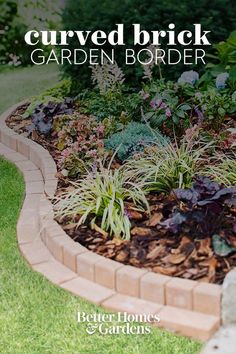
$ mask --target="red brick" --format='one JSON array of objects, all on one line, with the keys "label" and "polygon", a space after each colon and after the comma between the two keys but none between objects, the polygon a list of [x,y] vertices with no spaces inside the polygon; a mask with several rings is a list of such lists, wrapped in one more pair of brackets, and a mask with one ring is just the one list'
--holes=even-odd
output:
[{"label": "red brick", "polygon": [[27,220],[20,218],[17,225],[17,235],[18,243],[20,244],[32,242],[39,238],[39,230],[37,221],[36,217],[30,217],[32,218],[28,218]]},{"label": "red brick", "polygon": [[194,287],[198,284],[196,281],[189,280],[178,278],[172,278],[166,285],[166,301],[167,305],[174,306],[191,310],[193,307],[193,291]]},{"label": "red brick", "polygon": [[42,194],[44,191],[44,185],[42,181],[39,181],[35,182],[28,182],[26,185],[26,194]]},{"label": "red brick", "polygon": [[30,140],[18,135],[17,138],[17,150],[20,154],[24,155],[28,160],[29,158],[29,142]]},{"label": "red brick", "polygon": [[84,247],[77,242],[72,241],[72,243],[68,243],[63,245],[63,259],[64,265],[68,267],[70,269],[75,272],[77,272],[77,256],[83,253],[88,252],[89,252],[87,248]]},{"label": "red brick", "polygon": [[48,158],[49,154],[47,150],[46,150],[41,146],[36,143],[32,142],[31,143],[29,146],[29,157],[32,162],[42,171],[43,161],[44,159]]},{"label": "red brick", "polygon": [[118,292],[124,294],[137,297],[140,297],[140,278],[148,271],[141,269],[140,269],[130,266],[125,266],[116,272],[116,288]]},{"label": "red brick", "polygon": [[57,222],[53,221],[50,220],[48,224],[46,220],[45,221],[44,238],[44,239],[47,245],[48,241],[48,239],[61,236],[65,236],[66,235],[62,228],[60,226]]},{"label": "red brick", "polygon": [[38,170],[34,170],[32,171],[24,171],[23,173],[25,182],[27,183],[30,182],[42,182],[43,180],[43,178],[41,172]]},{"label": "red brick", "polygon": [[96,254],[97,253],[90,252],[86,252],[77,256],[77,274],[89,280],[94,281],[95,277],[95,263],[103,259],[103,257]]},{"label": "red brick", "polygon": [[[40,227],[42,230],[42,235],[43,233],[43,228],[44,228],[51,225],[50,224],[54,218],[54,216],[53,207],[51,203],[45,196],[46,195],[41,195],[40,198],[39,211]],[[54,224],[54,221],[53,222]]]},{"label": "red brick", "polygon": [[0,154],[4,156],[8,154],[10,154],[14,151],[13,150],[1,143],[0,144]]},{"label": "red brick", "polygon": [[220,286],[216,284],[200,283],[194,288],[193,299],[194,307],[194,311],[197,311],[202,312],[206,314],[212,314],[210,315],[220,316],[221,312],[221,295],[222,291],[221,286]]},{"label": "red brick", "polygon": [[53,198],[56,192],[57,188],[57,180],[55,179],[53,180],[49,180],[45,181],[45,182],[44,190],[46,194],[47,196],[48,194],[49,198]]},{"label": "red brick", "polygon": [[48,238],[47,242],[47,246],[50,251],[53,255],[59,262],[63,263],[63,246],[67,243],[73,243],[73,242],[69,237],[65,235],[62,236],[57,236],[50,238]]},{"label": "red brick", "polygon": [[29,171],[38,170],[37,166],[32,163],[31,161],[27,160],[28,161],[24,161],[16,162],[15,165],[22,171]]},{"label": "red brick", "polygon": [[22,210],[34,210],[38,212],[39,205],[40,199],[40,195],[34,194],[28,195],[26,195],[23,205]]},{"label": "red brick", "polygon": [[11,149],[15,151],[17,151],[17,144],[16,140],[17,134],[13,133],[15,132],[7,128],[3,129],[1,129],[1,133],[0,131],[1,137],[1,142],[5,145]]},{"label": "red brick", "polygon": [[81,297],[89,301],[98,305],[114,294],[114,292],[110,289],[105,288],[98,284],[92,282],[86,279],[79,277],[75,278],[75,279],[65,282],[60,286],[76,295]]},{"label": "red brick", "polygon": [[115,289],[116,285],[116,274],[117,270],[124,266],[120,263],[111,260],[106,258],[104,258],[95,264],[95,281],[100,284],[106,287],[113,289]]},{"label": "red brick", "polygon": [[219,327],[220,323],[219,318],[215,316],[208,315],[197,312],[191,311],[170,306],[164,306],[160,312],[160,321],[159,326],[170,330],[182,335],[191,337],[195,339],[204,341],[209,339]]},{"label": "red brick", "polygon": [[165,304],[165,295],[166,291],[165,287],[167,283],[167,282],[171,280],[171,277],[159,274],[156,274],[152,272],[148,272],[148,273],[144,275],[141,279],[140,284],[140,297],[146,300],[154,302],[161,304]]},{"label": "red brick", "polygon": [[33,266],[33,269],[43,274],[47,279],[56,284],[59,284],[70,280],[77,277],[77,275],[66,267],[60,263],[55,260],[51,261],[50,261],[36,265]]},{"label": "red brick", "polygon": [[29,264],[34,265],[48,261],[51,259],[51,255],[47,248],[46,247],[42,242],[41,240],[38,240],[31,243],[23,244],[20,245],[20,249],[22,253],[28,262]]},{"label": "red brick", "polygon": [[56,174],[57,173],[57,169],[56,165],[54,161],[50,155],[49,153],[48,156],[48,157],[43,159],[42,162],[42,172],[44,177],[44,179],[47,174],[52,173]]},{"label": "red brick", "polygon": [[161,311],[162,307],[161,305],[146,301],[142,299],[138,299],[133,297],[127,296],[126,295],[116,294],[109,299],[103,302],[102,306],[111,311],[124,312],[128,312],[126,313],[133,314],[151,315],[157,314]]},{"label": "red brick", "polygon": [[56,180],[57,181],[56,175],[56,171],[54,172],[44,174],[44,180],[47,181]]},{"label": "red brick", "polygon": [[13,152],[13,149],[12,152],[7,154],[5,154],[5,158],[10,161],[14,163],[17,162],[23,161],[27,161],[25,156],[22,155],[16,152]]}]

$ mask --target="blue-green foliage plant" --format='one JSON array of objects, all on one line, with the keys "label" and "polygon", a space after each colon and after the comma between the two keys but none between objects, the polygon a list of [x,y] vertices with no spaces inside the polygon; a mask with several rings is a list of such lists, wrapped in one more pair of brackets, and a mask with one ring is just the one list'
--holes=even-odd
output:
[{"label": "blue-green foliage plant", "polygon": [[134,154],[144,150],[145,146],[156,144],[155,145],[165,146],[169,141],[169,139],[163,135],[156,129],[155,130],[151,129],[149,125],[136,122],[130,122],[124,130],[120,132],[115,133],[109,138],[105,140],[105,147],[109,150],[113,151],[113,152],[117,150],[117,156],[122,162]]}]

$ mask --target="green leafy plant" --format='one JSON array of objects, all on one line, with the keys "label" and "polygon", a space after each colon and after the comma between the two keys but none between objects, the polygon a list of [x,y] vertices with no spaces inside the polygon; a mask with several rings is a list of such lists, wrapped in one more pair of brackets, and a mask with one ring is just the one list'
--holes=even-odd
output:
[{"label": "green leafy plant", "polygon": [[210,63],[205,67],[210,69],[213,75],[216,75],[227,70],[228,70],[236,65],[236,31],[233,31],[225,41],[222,41],[217,44],[213,46],[216,51],[216,54],[208,54],[209,58],[213,59],[214,63]]},{"label": "green leafy plant", "polygon": [[204,145],[191,141],[183,141],[179,146],[175,144],[171,143],[161,148],[158,147],[146,149],[144,153],[137,157],[137,159],[133,159],[127,162],[124,167],[127,178],[133,179],[139,182],[142,187],[147,191],[157,191],[167,193],[176,188],[187,188],[191,186],[195,174],[200,170],[204,160],[203,156],[209,145]]},{"label": "green leafy plant", "polygon": [[157,127],[161,127],[165,122],[167,126],[172,128],[174,124],[178,128],[181,119],[185,122],[185,126],[189,126],[189,116],[188,111],[191,111],[191,106],[186,103],[179,103],[178,97],[172,97],[168,92],[163,92],[162,94],[158,94],[151,100],[150,105],[150,110],[144,114],[144,119],[149,122],[153,128]]},{"label": "green leafy plant", "polygon": [[148,209],[148,204],[144,194],[137,184],[126,181],[121,170],[112,170],[109,165],[107,169],[100,163],[99,171],[92,173],[88,173],[83,179],[79,179],[76,183],[73,183],[74,189],[72,192],[68,192],[56,199],[55,204],[56,215],[62,217],[73,217],[80,216],[78,226],[92,219],[91,223],[99,222],[101,228],[116,237],[122,237],[126,239],[130,239],[130,228],[131,226],[125,204],[126,201],[133,202],[135,210],[141,210]]},{"label": "green leafy plant", "polygon": [[215,88],[209,87],[208,90],[198,94],[195,97],[195,102],[200,108],[203,113],[205,120],[209,121],[213,129],[219,129],[224,119],[227,114],[235,114],[236,110],[236,101],[233,101],[231,94],[223,93]]},{"label": "green leafy plant", "polygon": [[137,116],[140,117],[141,115],[140,110],[142,99],[138,93],[126,92],[125,90],[121,91],[122,90],[111,91],[109,90],[103,95],[98,94],[98,92],[94,91],[88,93],[82,101],[81,103],[83,106],[86,113],[93,115],[99,120],[107,119],[107,118],[111,119],[115,118],[118,122],[122,124],[126,124],[133,119],[137,121]]},{"label": "green leafy plant", "polygon": [[110,138],[105,140],[105,147],[109,150],[113,151],[113,152],[117,150],[117,155],[120,160],[123,161],[127,159],[135,153],[143,151],[145,147],[149,145],[156,144],[160,146],[166,145],[169,141],[169,139],[165,137],[157,130],[151,129],[148,125],[140,123],[134,122],[130,122],[125,129],[120,132],[113,134]]}]

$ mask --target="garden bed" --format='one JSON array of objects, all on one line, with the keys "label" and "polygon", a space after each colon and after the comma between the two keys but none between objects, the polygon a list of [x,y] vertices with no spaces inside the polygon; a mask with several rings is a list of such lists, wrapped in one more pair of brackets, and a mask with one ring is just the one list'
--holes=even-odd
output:
[{"label": "garden bed", "polygon": [[[90,90],[86,88],[74,92],[73,99],[67,97],[72,93],[73,80],[64,80],[55,87],[32,99],[30,103],[19,108],[7,121],[9,127],[40,144],[49,151],[57,166],[58,189],[53,199],[55,218],[70,237],[92,251],[111,259],[140,268],[145,268],[161,274],[189,279],[221,284],[225,276],[236,264],[236,75],[235,66],[230,59],[234,52],[236,40],[236,32],[232,32],[226,41],[215,45],[216,53],[212,63],[201,73],[191,70],[182,73],[177,81],[163,80],[161,66],[152,62],[142,67],[143,75],[133,87],[117,64],[108,62],[91,68],[91,79],[95,87]],[[149,46],[150,51],[155,50],[154,46]],[[222,51],[226,56],[222,62]]]},{"label": "garden bed", "polygon": [[[236,210],[234,206],[223,208],[220,214],[220,226],[217,227],[217,220],[214,209],[202,222],[204,226],[193,218],[188,225],[186,222],[180,230],[174,230],[174,226],[167,228],[167,224],[171,225],[174,216],[181,217],[193,212],[192,208],[186,204],[186,200],[179,202],[176,198],[176,194],[151,191],[146,195],[149,206],[149,211],[142,208],[138,210],[131,201],[126,202],[126,212],[130,222],[130,239],[123,240],[119,237],[115,237],[102,229],[100,217],[91,227],[92,216],[88,218],[84,224],[78,226],[79,215],[71,217],[57,217],[58,221],[70,237],[92,251],[111,259],[140,268],[146,268],[157,273],[190,279],[221,284],[225,276],[236,264],[236,256],[235,252],[236,240],[234,229]],[[8,126],[18,132],[29,137],[49,150],[57,164],[59,182],[56,197],[75,189],[70,182],[74,183],[76,178],[66,176],[61,164],[61,152],[58,148],[58,133],[54,132],[50,137],[39,133],[34,129],[29,133],[29,127],[32,123],[31,118],[24,118],[24,113],[29,105],[23,105],[7,121]],[[196,191],[202,184],[206,199],[211,198],[223,188],[206,179],[196,181]],[[121,160],[115,157],[111,166],[112,171],[120,168],[122,164]],[[228,147],[226,143],[218,145],[218,149],[225,152]],[[213,250],[213,238],[215,243],[219,245],[218,256]],[[227,118],[231,126],[235,127],[235,120]],[[88,117],[79,113],[81,118],[87,121]],[[216,222],[214,238],[211,237]],[[212,194],[212,187],[217,189]],[[204,152],[206,159],[208,153]],[[224,127],[228,129],[228,125]]]}]

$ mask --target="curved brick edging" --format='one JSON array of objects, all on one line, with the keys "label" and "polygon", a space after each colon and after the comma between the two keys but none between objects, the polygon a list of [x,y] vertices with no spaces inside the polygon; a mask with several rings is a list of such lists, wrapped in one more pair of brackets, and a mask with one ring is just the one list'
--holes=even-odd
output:
[{"label": "curved brick edging", "polygon": [[207,340],[220,327],[221,307],[221,296],[222,288],[218,285],[160,275],[144,269],[140,269],[105,258],[90,251],[78,243],[73,241],[53,219],[53,208],[48,198],[53,197],[57,189],[56,165],[49,152],[36,143],[16,133],[5,125],[5,121],[23,102],[12,107],[0,117],[0,154],[15,164],[23,173],[26,185],[26,196],[17,226],[17,235],[20,251],[33,269],[41,273],[52,282],[67,290],[109,310],[136,313],[159,314],[161,319],[160,326],[196,339]]}]

